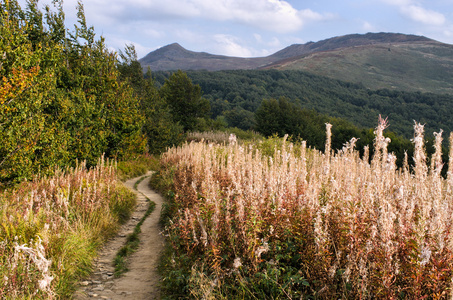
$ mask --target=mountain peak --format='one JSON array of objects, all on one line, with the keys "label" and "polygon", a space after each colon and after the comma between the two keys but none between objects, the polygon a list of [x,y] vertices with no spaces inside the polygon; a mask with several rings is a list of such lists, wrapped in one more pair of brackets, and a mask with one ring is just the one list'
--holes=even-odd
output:
[{"label": "mountain peak", "polygon": [[183,50],[188,51],[178,43],[177,42],[173,42],[175,43],[170,44],[160,48],[160,49],[165,50]]},{"label": "mountain peak", "polygon": [[154,61],[162,59],[169,57],[177,56],[184,56],[185,54],[190,52],[180,45],[180,44],[176,43],[172,43],[172,44],[167,45],[160,48],[152,52],[151,52],[143,58],[140,60],[149,61]]}]

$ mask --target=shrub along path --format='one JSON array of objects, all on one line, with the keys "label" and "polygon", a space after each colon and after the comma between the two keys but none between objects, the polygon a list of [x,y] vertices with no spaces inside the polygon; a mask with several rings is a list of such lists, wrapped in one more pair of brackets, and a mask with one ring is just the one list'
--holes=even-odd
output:
[{"label": "shrub along path", "polygon": [[[99,256],[95,262],[94,271],[91,277],[80,283],[80,287],[74,295],[74,299],[78,300],[91,299],[160,299],[159,280],[157,269],[159,255],[163,249],[164,244],[164,240],[160,233],[158,222],[163,200],[161,196],[148,187],[148,180],[152,173],[148,173],[147,178],[139,183],[135,191],[134,184],[141,178],[136,178],[126,181],[125,185],[137,194],[137,206],[131,218],[126,224],[122,226],[117,235],[106,243],[104,247],[100,250]],[[128,271],[118,278],[114,276],[114,269],[113,262],[120,248],[124,246],[128,235],[132,234],[136,225],[143,217],[148,209],[149,203],[148,199],[156,203],[156,207],[149,217],[143,222],[139,236],[140,242],[139,248],[128,259]]]}]

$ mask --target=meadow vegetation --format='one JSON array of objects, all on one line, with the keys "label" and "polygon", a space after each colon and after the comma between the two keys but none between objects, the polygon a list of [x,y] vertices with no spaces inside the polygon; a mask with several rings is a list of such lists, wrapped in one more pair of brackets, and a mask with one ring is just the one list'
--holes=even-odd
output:
[{"label": "meadow vegetation", "polygon": [[[325,151],[307,148],[305,141],[295,144],[283,139],[273,138],[264,142],[245,145],[232,141],[228,144],[220,145],[192,142],[171,149],[162,156],[160,170],[153,182],[168,198],[162,217],[169,248],[161,266],[163,285],[169,299],[436,299],[446,299],[452,297],[453,240],[451,236],[453,220],[453,170],[449,169],[445,178],[440,175],[444,164],[441,157],[442,132],[435,133],[434,153],[429,164],[426,155],[423,125],[415,124],[413,159],[406,157],[401,168],[397,168],[395,155],[388,151],[390,140],[382,134],[388,123],[381,118],[375,132],[373,156],[367,147],[362,155],[355,149],[356,139],[349,140],[340,151],[331,149],[331,125],[327,123]],[[453,160],[453,135],[451,135],[449,161]],[[413,167],[409,167],[409,160],[413,160]]]},{"label": "meadow vegetation", "polygon": [[265,139],[262,135],[256,132],[249,130],[244,130],[236,128],[225,128],[227,129],[214,131],[215,130],[207,131],[200,131],[188,132],[185,140],[188,142],[196,141],[197,142],[202,142],[200,141],[215,143],[220,144],[225,143],[229,143],[231,135],[234,135],[238,141],[243,141],[254,142],[259,141]]},{"label": "meadow vegetation", "polygon": [[92,260],[97,255],[97,250],[103,241],[114,234],[119,225],[128,219],[135,204],[135,195],[118,180],[114,163],[100,161],[95,168],[87,169],[83,163],[74,168],[56,172],[54,176],[46,178],[37,178],[31,181],[22,183],[13,189],[8,189],[0,194],[0,281],[0,299],[36,299],[69,298],[74,291],[76,282],[91,272]]}]

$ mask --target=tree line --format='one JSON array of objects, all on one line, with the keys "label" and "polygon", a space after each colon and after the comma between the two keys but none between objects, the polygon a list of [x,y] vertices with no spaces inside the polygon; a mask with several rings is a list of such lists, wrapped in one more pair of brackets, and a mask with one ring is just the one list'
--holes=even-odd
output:
[{"label": "tree line", "polygon": [[[453,125],[453,121],[446,117],[453,112],[453,96],[384,90],[371,91],[358,84],[353,84],[298,71],[256,70],[239,70],[214,72],[200,71],[188,71],[187,75],[202,88],[204,97],[211,102],[211,117],[227,127],[236,127],[247,130],[252,129],[266,136],[276,135],[281,137],[288,133],[294,139],[303,139],[312,147],[323,151],[326,138],[325,123],[332,123],[332,149],[340,150],[353,137],[358,138],[356,148],[363,154],[365,146],[369,146],[371,157],[373,152],[374,131],[379,115],[389,118],[390,127],[385,134],[392,141],[389,145],[389,151],[397,155],[397,165],[402,166],[406,154],[412,158],[414,147],[412,141],[414,120],[426,124],[427,143],[426,148],[429,155],[435,151],[432,146],[434,142],[433,132],[442,129],[447,132]],[[164,84],[171,72],[156,72],[152,74],[157,85]],[[444,161],[446,161],[447,151],[444,147]]]}]

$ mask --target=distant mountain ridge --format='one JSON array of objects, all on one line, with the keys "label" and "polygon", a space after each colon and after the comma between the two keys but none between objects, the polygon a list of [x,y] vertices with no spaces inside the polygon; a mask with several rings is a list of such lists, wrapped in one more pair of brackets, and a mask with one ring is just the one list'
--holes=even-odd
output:
[{"label": "distant mountain ridge", "polygon": [[353,34],[326,39],[318,42],[310,42],[303,44],[294,44],[279,51],[272,55],[281,59],[284,58],[292,58],[315,52],[328,51],[344,48],[351,47],[369,45],[373,45],[385,43],[397,43],[420,42],[429,42],[434,40],[422,36],[401,34],[397,33],[369,33],[365,34]]},{"label": "distant mountain ridge", "polygon": [[317,42],[309,42],[305,44],[294,44],[266,57],[245,58],[211,54],[204,52],[196,52],[188,50],[177,43],[173,43],[151,52],[139,60],[145,70],[149,66],[152,71],[173,70],[192,70],[203,69],[211,71],[239,69],[253,69],[263,67],[269,64],[275,63],[284,59],[293,58],[316,52],[333,50],[348,47],[378,44],[383,43],[401,43],[419,41],[427,42],[432,40],[422,36],[400,34],[396,33],[368,33],[366,34],[354,34],[331,38]]},{"label": "distant mountain ridge", "polygon": [[205,52],[198,52],[190,51],[175,43],[166,46],[149,53],[139,61],[145,71],[149,66],[152,71],[183,70],[206,70],[211,71],[228,70],[271,69],[288,70],[303,70],[336,79],[364,84],[368,88],[376,89],[383,88],[453,94],[453,45],[442,43],[423,36],[380,32],[382,33],[353,34],[335,37],[315,42],[310,42],[303,44],[294,44],[266,57],[244,58],[210,54]]}]

